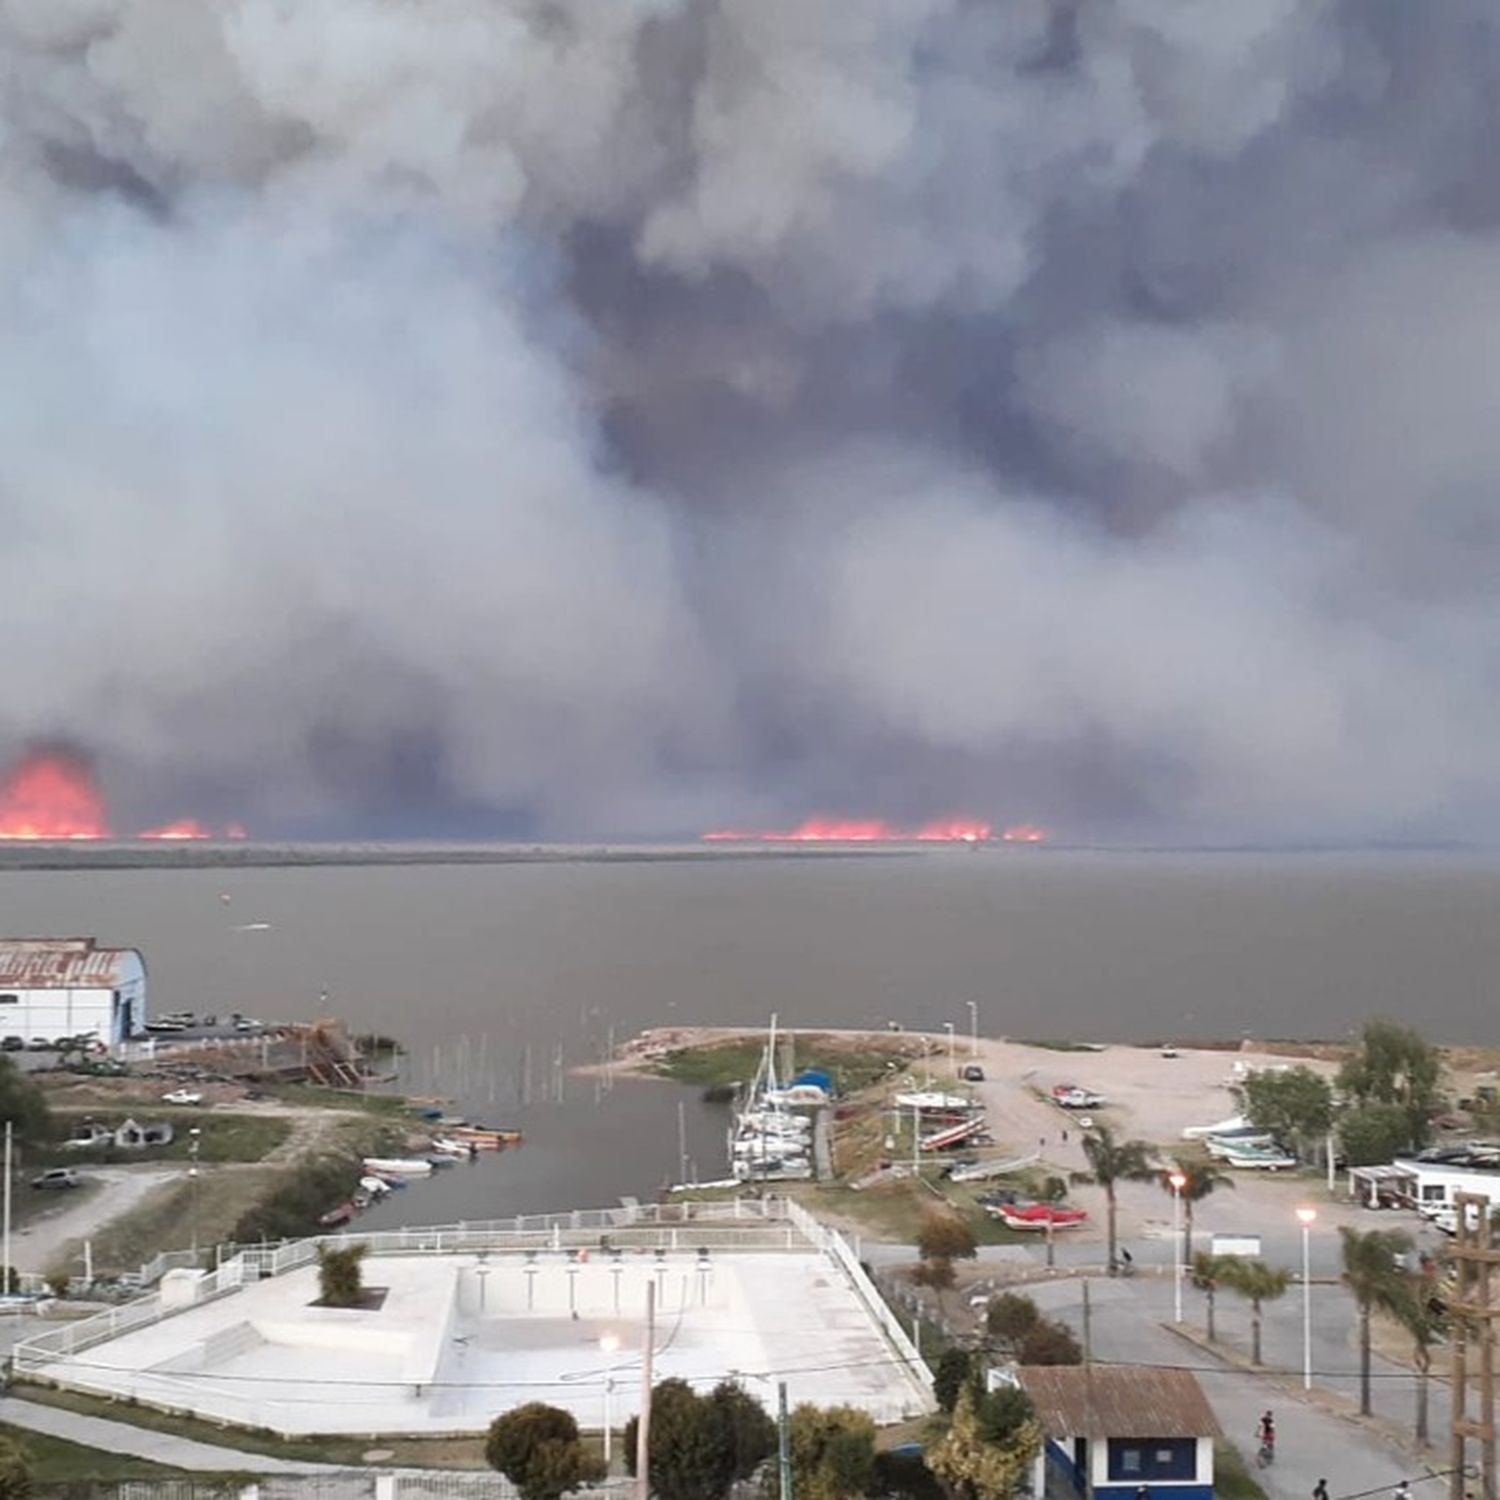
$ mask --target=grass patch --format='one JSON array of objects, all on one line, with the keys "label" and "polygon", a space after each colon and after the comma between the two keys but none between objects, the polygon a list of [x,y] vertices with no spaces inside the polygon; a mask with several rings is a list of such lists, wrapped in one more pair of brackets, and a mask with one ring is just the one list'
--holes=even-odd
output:
[{"label": "grass patch", "polygon": [[[778,1070],[787,1076],[810,1068],[830,1073],[841,1095],[854,1094],[899,1071],[923,1052],[923,1042],[892,1033],[889,1042],[855,1042],[824,1035],[798,1035],[778,1057]],[[656,1064],[655,1071],[660,1075],[693,1087],[711,1087],[750,1082],[759,1067],[765,1044],[759,1035],[721,1040],[669,1053]]]},{"label": "grass patch", "polygon": [[238,1451],[308,1463],[324,1463],[361,1468],[378,1467],[364,1463],[362,1455],[374,1445],[393,1453],[381,1466],[486,1470],[482,1438],[447,1437],[426,1439],[396,1438],[373,1441],[367,1436],[320,1435],[284,1440],[266,1430],[223,1426],[191,1416],[169,1413],[128,1401],[124,1402],[24,1383],[21,1388],[27,1400],[124,1423],[140,1429],[181,1437],[224,1449],[227,1461]]},{"label": "grass patch", "polygon": [[[129,1117],[143,1124],[167,1121],[174,1126],[174,1138],[169,1144],[133,1150],[111,1146],[86,1149],[64,1149],[59,1145],[45,1152],[45,1160],[50,1164],[131,1163],[190,1160],[192,1127],[200,1129],[198,1159],[203,1164],[257,1162],[283,1144],[290,1137],[296,1121],[284,1116],[221,1113],[196,1110],[153,1110],[145,1111],[120,1111],[117,1118],[112,1111],[108,1123],[119,1124]],[[85,1118],[98,1118],[102,1112],[97,1110],[55,1110],[59,1122],[70,1125]]]},{"label": "grass patch", "polygon": [[1236,1447],[1229,1440],[1216,1439],[1214,1446],[1214,1494],[1224,1500],[1267,1500],[1266,1492],[1253,1477]]},{"label": "grass patch", "polygon": [[[29,1464],[34,1483],[45,1484],[128,1481],[188,1477],[186,1471],[145,1459],[94,1448],[8,1424],[0,1424],[0,1435],[14,1443],[21,1451]],[[193,1475],[210,1483],[227,1479],[230,1473],[227,1467],[224,1475]]]},{"label": "grass patch", "polygon": [[358,1091],[338,1091],[305,1084],[285,1084],[263,1088],[267,1095],[288,1104],[304,1107],[362,1113],[393,1120],[417,1120],[417,1107],[403,1095]]}]

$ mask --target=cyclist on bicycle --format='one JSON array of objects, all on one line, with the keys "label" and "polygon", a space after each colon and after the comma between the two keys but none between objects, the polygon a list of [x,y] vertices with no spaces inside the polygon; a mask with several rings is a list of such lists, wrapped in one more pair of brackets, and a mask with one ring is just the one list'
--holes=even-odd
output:
[{"label": "cyclist on bicycle", "polygon": [[1275,1426],[1273,1412],[1267,1409],[1260,1420],[1258,1430],[1259,1442],[1268,1462],[1274,1456],[1275,1446]]}]

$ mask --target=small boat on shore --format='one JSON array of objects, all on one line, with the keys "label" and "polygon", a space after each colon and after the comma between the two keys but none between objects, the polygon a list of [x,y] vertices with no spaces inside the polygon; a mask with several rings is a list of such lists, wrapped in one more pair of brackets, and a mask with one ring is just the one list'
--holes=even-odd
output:
[{"label": "small boat on shore", "polygon": [[357,1211],[355,1204],[351,1201],[346,1201],[319,1217],[318,1223],[321,1227],[330,1228],[340,1227],[352,1221],[356,1215]]},{"label": "small boat on shore", "polygon": [[429,1176],[433,1170],[432,1162],[425,1158],[366,1158],[363,1162],[364,1171],[377,1176],[403,1178]]},{"label": "small boat on shore", "polygon": [[449,1135],[455,1141],[474,1144],[480,1149],[501,1149],[520,1144],[522,1140],[522,1132],[518,1129],[466,1124],[453,1126],[449,1130]]}]

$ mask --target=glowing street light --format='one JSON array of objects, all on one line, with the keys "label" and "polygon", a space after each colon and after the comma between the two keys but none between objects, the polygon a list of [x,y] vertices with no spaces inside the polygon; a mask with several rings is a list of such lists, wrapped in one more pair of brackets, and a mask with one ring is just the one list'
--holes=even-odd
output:
[{"label": "glowing street light", "polygon": [[1174,1322],[1179,1324],[1183,1321],[1182,1298],[1183,1266],[1183,1250],[1181,1228],[1181,1195],[1187,1180],[1185,1174],[1175,1169],[1167,1178],[1173,1193],[1174,1292]]},{"label": "glowing street light", "polygon": [[1317,1217],[1315,1208],[1301,1207],[1295,1211],[1302,1229],[1303,1325],[1303,1386],[1305,1390],[1311,1389],[1312,1379],[1311,1348],[1311,1293],[1310,1270],[1310,1230]]},{"label": "glowing street light", "polygon": [[608,1361],[605,1374],[604,1397],[603,1459],[607,1476],[612,1458],[612,1415],[611,1406],[613,1375],[613,1356],[620,1347],[620,1338],[612,1332],[607,1332],[599,1338],[599,1346]]}]

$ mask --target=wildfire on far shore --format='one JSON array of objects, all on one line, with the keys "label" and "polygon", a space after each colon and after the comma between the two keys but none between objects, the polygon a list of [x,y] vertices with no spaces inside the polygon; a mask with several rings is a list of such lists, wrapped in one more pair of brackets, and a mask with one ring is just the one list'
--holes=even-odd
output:
[{"label": "wildfire on far shore", "polygon": [[813,817],[791,830],[716,830],[701,835],[704,842],[790,842],[794,843],[849,842],[959,842],[973,844],[992,841],[1030,843],[1046,842],[1047,834],[1032,824],[1020,824],[997,831],[989,823],[955,818],[933,821],[915,828],[904,829],[882,820],[849,820]]},{"label": "wildfire on far shore", "polygon": [[[68,749],[51,748],[28,751],[0,782],[0,840],[47,841],[104,840],[112,838],[105,799],[86,758]],[[183,819],[135,835],[141,839],[164,840],[208,839],[217,836],[197,819]],[[221,836],[230,838],[244,838],[244,830],[235,824]]]}]

